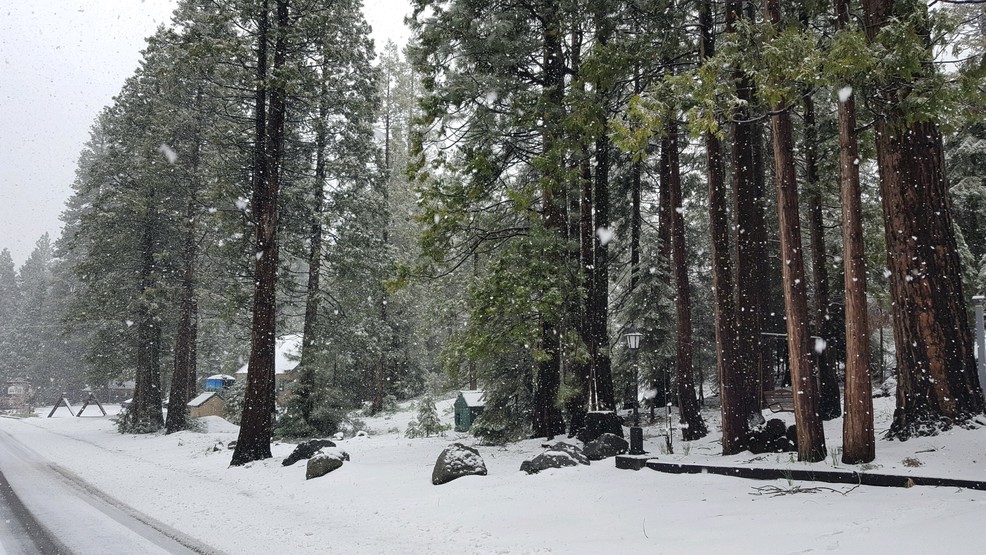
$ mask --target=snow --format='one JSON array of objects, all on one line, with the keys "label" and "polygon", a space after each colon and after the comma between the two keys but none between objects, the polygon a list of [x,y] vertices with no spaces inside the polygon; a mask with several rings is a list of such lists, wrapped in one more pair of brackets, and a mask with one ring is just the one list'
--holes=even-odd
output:
[{"label": "snow", "polygon": [[480,390],[464,390],[460,392],[466,404],[467,407],[485,407],[484,391]]},{"label": "snow", "polygon": [[853,91],[852,87],[847,85],[839,89],[838,94],[839,101],[843,103],[847,102],[851,95]]},{"label": "snow", "polygon": [[[808,551],[937,553],[970,551],[974,542],[985,539],[980,522],[986,510],[986,492],[946,488],[879,488],[777,481],[761,482],[711,475],[678,475],[615,469],[613,459],[528,475],[518,470],[521,462],[544,451],[541,440],[529,440],[503,447],[480,446],[469,434],[450,433],[443,437],[404,439],[403,427],[415,414],[415,405],[406,403],[399,412],[363,419],[370,436],[336,442],[352,457],[340,470],[307,482],[303,463],[284,468],[280,461],[294,450],[293,443],[272,444],[274,458],[239,467],[229,467],[231,451],[213,448],[236,439],[236,427],[216,417],[203,418],[204,431],[136,436],[117,434],[112,417],[44,418],[46,407],[27,419],[0,418],[0,429],[60,468],[79,477],[108,498],[121,501],[150,518],[226,553],[463,553],[775,553]],[[718,434],[691,443],[675,442],[675,455],[661,454],[663,413],[656,424],[644,425],[645,450],[665,462],[852,470],[986,480],[986,429],[956,429],[931,437],[902,442],[878,440],[876,461],[868,467],[842,465],[837,456],[812,464],[794,462],[790,454],[719,456]],[[438,487],[431,484],[431,471],[440,452],[453,441],[478,448],[490,475],[463,478]],[[877,433],[887,430],[892,417],[893,397],[874,398]],[[770,497],[755,494],[762,484],[780,488],[826,486],[832,489]],[[828,447],[835,455],[841,442],[841,418],[824,424]],[[452,398],[437,403],[443,422],[450,423]],[[711,429],[718,430],[717,409],[708,409],[704,415]],[[903,460],[916,459],[922,466],[910,467]],[[112,416],[120,407],[106,406]]]},{"label": "snow", "polygon": [[[275,347],[275,374],[278,375],[287,373],[293,370],[300,363],[300,352],[302,341],[302,336],[298,334],[290,334],[282,337],[276,340]],[[249,363],[240,367],[236,374],[245,376],[248,372]]]},{"label": "snow", "polygon": [[209,399],[214,396],[218,395],[214,392],[206,392],[200,394],[187,403],[187,406],[192,407],[198,407],[202,405]]},{"label": "snow", "polygon": [[609,228],[603,227],[599,227],[596,231],[601,246],[605,246],[615,238],[615,232]]}]

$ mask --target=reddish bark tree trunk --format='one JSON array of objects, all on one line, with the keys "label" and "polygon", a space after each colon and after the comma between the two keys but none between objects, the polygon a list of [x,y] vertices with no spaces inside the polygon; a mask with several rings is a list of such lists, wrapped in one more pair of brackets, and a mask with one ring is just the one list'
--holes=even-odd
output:
[{"label": "reddish bark tree trunk", "polygon": [[[781,100],[772,106],[771,126],[773,138],[782,267],[787,326],[787,337],[797,429],[798,460],[813,462],[823,460],[826,454],[822,421],[818,413],[818,390],[808,330],[809,315],[800,228],[798,194],[795,171],[793,129],[789,113]],[[765,17],[776,26],[781,20],[779,0],[767,0],[765,4]]]},{"label": "reddish bark tree trunk", "polygon": [[669,179],[668,187],[671,210],[671,234],[673,267],[676,295],[676,389],[683,440],[694,441],[707,435],[708,429],[701,415],[695,392],[693,360],[692,353],[692,325],[683,211],[678,149],[678,124],[672,116],[667,126],[667,137],[664,144],[668,150],[668,155],[661,157],[662,161],[667,160],[669,167],[667,172]]},{"label": "reddish bark tree trunk", "polygon": [[[897,405],[889,436],[903,440],[915,435],[924,435],[982,413],[984,405],[973,354],[973,343],[960,276],[960,265],[950,212],[945,176],[942,138],[935,121],[911,121],[901,107],[901,99],[913,93],[910,82],[899,80],[881,87],[882,112],[876,118],[876,141],[891,288],[898,373]],[[891,0],[864,0],[864,22],[868,39],[873,42],[892,16],[897,18],[913,15],[899,12]],[[926,6],[907,5],[902,10],[926,10]],[[917,30],[927,36],[928,29]],[[931,60],[930,45],[926,59]],[[927,13],[918,16],[927,20]]]},{"label": "reddish bark tree trunk", "polygon": [[[840,92],[839,115],[840,164],[841,199],[842,203],[845,281],[846,374],[842,461],[847,464],[858,464],[870,462],[875,459],[875,442],[873,416],[872,389],[869,373],[869,334],[866,293],[866,274],[860,191],[858,149],[854,98],[851,92],[843,100]],[[835,0],[838,30],[844,29],[849,20],[848,0]]]},{"label": "reddish bark tree trunk", "polygon": [[[830,302],[822,204],[822,196],[817,171],[817,131],[813,98],[811,91],[803,95],[805,135],[804,144],[806,170],[805,174],[809,200],[810,241],[815,295],[814,317],[815,333],[825,341],[831,341],[830,333],[831,327],[829,309]],[[823,420],[830,420],[841,416],[840,393],[836,369],[836,361],[833,353],[824,347],[817,351],[820,396],[820,414]]]},{"label": "reddish bark tree trunk", "polygon": [[[750,430],[743,397],[746,392],[741,384],[742,378],[736,373],[736,334],[734,292],[730,247],[728,201],[723,170],[722,146],[719,137],[712,133],[705,133],[704,138],[706,153],[713,286],[715,305],[715,327],[717,363],[719,375],[722,429],[722,455],[731,455],[743,451],[745,440]],[[714,38],[712,0],[703,0],[699,7],[699,23],[701,35],[701,57],[703,61],[714,55]]]},{"label": "reddish bark tree trunk", "polygon": [[[735,387],[742,404],[737,407],[748,422],[762,421],[760,400],[761,394],[760,358],[761,342],[760,294],[763,286],[761,267],[765,262],[760,238],[764,234],[762,192],[758,186],[756,177],[755,136],[749,107],[755,102],[752,79],[741,70],[736,70],[734,74],[738,98],[744,102],[734,110],[730,126],[732,135],[732,178],[734,193],[734,227],[736,235],[736,328],[738,333],[735,359],[737,382]],[[738,24],[745,16],[747,0],[731,0],[727,2],[726,33],[735,33]]]}]

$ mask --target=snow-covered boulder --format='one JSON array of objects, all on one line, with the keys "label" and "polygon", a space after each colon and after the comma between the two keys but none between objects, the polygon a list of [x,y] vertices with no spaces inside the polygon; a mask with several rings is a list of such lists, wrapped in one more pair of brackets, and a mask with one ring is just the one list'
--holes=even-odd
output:
[{"label": "snow-covered boulder", "polygon": [[550,468],[559,468],[582,465],[588,465],[589,461],[584,452],[577,446],[562,442],[558,442],[548,447],[546,451],[529,460],[524,461],[521,465],[520,470],[530,474],[534,474]]},{"label": "snow-covered boulder", "polygon": [[603,460],[603,459],[626,453],[629,448],[628,442],[624,439],[613,434],[608,433],[604,433],[594,440],[586,444],[584,450],[585,456],[590,460]]},{"label": "snow-covered boulder", "polygon": [[299,443],[292,453],[282,461],[282,466],[289,466],[303,459],[308,459],[320,450],[327,447],[336,447],[335,443],[327,439],[315,439]]},{"label": "snow-covered boulder", "polygon": [[432,481],[433,485],[441,485],[461,477],[471,475],[477,475],[484,476],[488,474],[485,462],[477,450],[459,443],[453,443],[443,450],[436,462],[433,470]]},{"label": "snow-covered boulder", "polygon": [[343,466],[344,461],[350,460],[348,454],[340,449],[330,448],[318,452],[308,459],[306,470],[306,479],[318,478]]}]

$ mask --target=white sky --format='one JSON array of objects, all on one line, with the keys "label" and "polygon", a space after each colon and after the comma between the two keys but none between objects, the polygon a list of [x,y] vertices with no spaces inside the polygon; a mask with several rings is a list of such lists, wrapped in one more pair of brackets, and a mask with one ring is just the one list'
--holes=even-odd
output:
[{"label": "white sky", "polygon": [[[46,232],[56,239],[61,227],[59,216],[70,193],[77,159],[88,137],[90,127],[99,111],[111,102],[127,77],[136,69],[145,40],[159,24],[167,23],[177,2],[173,0],[3,0],[0,10],[0,249],[9,248],[19,268],[29,255],[37,239]],[[409,34],[401,22],[409,9],[407,0],[364,0],[368,20],[373,27],[378,52],[389,37],[399,44],[404,43]]]}]

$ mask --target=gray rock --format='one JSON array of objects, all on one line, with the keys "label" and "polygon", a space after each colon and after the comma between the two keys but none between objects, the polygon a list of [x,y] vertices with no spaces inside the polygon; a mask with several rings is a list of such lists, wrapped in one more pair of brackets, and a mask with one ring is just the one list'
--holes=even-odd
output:
[{"label": "gray rock", "polygon": [[604,433],[595,440],[590,442],[585,446],[584,451],[585,456],[590,460],[601,460],[628,452],[629,446],[628,442],[624,439],[613,434]]},{"label": "gray rock", "polygon": [[440,485],[464,476],[475,475],[484,476],[488,474],[485,462],[477,450],[459,443],[453,443],[444,449],[436,461],[433,471],[432,480],[433,485]]},{"label": "gray rock", "polygon": [[596,439],[603,433],[609,433],[623,438],[622,418],[614,412],[605,412],[595,411],[587,413],[585,420],[585,427],[577,432],[577,438],[584,443],[588,443]]},{"label": "gray rock", "polygon": [[580,448],[576,446],[562,442],[558,442],[548,448],[548,450],[521,464],[520,470],[530,474],[534,474],[550,468],[559,468],[589,464],[589,460]]},{"label": "gray rock", "polygon": [[315,439],[299,443],[294,450],[282,463],[283,466],[289,466],[303,459],[308,459],[320,450],[326,447],[336,447],[335,443],[327,439]]},{"label": "gray rock", "polygon": [[343,466],[344,462],[349,460],[348,454],[338,449],[331,449],[324,451],[320,451],[308,459],[306,470],[306,480],[323,476]]}]

